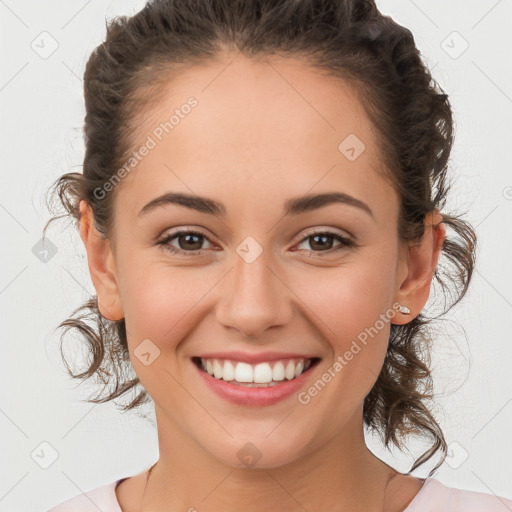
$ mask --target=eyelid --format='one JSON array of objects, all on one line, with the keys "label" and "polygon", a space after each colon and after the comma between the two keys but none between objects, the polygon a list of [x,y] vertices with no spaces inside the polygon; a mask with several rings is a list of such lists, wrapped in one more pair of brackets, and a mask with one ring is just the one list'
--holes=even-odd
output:
[{"label": "eyelid", "polygon": [[168,231],[164,234],[158,238],[157,245],[162,245],[164,249],[168,249],[169,251],[178,253],[201,254],[209,249],[203,249],[192,251],[186,251],[170,246],[169,241],[181,235],[190,234],[195,234],[201,236],[214,246],[215,244],[211,239],[210,235],[205,232],[202,228],[198,228],[191,226],[181,226],[174,230]]},{"label": "eyelid", "polygon": [[[305,250],[310,257],[315,258],[325,259],[333,255],[338,255],[340,252],[352,249],[357,249],[359,246],[351,235],[348,235],[343,232],[339,232],[330,228],[312,228],[306,231],[302,237],[295,245],[300,245],[313,236],[321,235],[325,235],[341,243],[339,245],[327,250],[321,251]],[[294,251],[300,251],[300,249],[294,249]]]},{"label": "eyelid", "polygon": [[335,228],[324,226],[316,226],[311,228],[307,228],[304,232],[301,239],[298,241],[302,241],[308,237],[317,234],[322,234],[337,235],[346,239],[354,243],[355,243],[354,237],[345,231],[339,230]]},{"label": "eyelid", "polygon": [[[302,243],[314,235],[327,235],[341,242],[341,247],[336,247],[332,249],[321,251],[306,250],[306,252],[315,257],[323,257],[323,255],[332,254],[344,249],[357,248],[359,245],[355,242],[354,237],[342,231],[338,231],[336,228],[316,226],[315,227],[307,228],[295,245]],[[192,226],[183,226],[167,232],[158,240],[157,245],[161,245],[163,249],[175,254],[182,255],[193,255],[197,256],[202,255],[210,249],[203,249],[187,251],[170,245],[169,241],[184,234],[194,234],[202,237],[212,244],[215,245],[210,238],[210,236],[203,231],[203,228],[196,228]]]}]

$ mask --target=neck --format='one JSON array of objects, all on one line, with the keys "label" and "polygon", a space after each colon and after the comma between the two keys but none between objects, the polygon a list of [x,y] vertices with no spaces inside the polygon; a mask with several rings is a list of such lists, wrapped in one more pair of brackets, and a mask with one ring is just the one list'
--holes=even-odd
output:
[{"label": "neck", "polygon": [[191,510],[233,512],[237,511],[258,512],[262,510],[279,510],[283,512],[295,512],[299,510],[349,510],[382,511],[387,485],[397,472],[373,455],[367,447],[364,438],[362,418],[362,408],[358,409],[341,430],[333,435],[327,443],[316,447],[312,441],[307,447],[301,447],[301,453],[289,463],[270,467],[236,467],[214,458],[177,427],[157,408],[160,456],[150,475],[142,502],[141,510],[168,512],[179,510]]}]

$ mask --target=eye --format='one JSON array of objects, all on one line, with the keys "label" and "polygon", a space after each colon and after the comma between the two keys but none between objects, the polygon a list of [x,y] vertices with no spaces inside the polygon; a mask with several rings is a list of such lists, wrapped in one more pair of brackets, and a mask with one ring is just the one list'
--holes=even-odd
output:
[{"label": "eye", "polygon": [[[299,245],[306,242],[308,240],[314,240],[309,242],[310,247],[319,249],[321,250],[306,250],[311,253],[326,252],[330,254],[339,251],[346,247],[353,247],[356,245],[354,241],[338,233],[326,231],[317,231],[315,232],[311,232],[301,241]],[[328,239],[334,239],[339,241],[340,245],[333,250],[328,250],[332,248],[332,241],[330,244]]]},{"label": "eye", "polygon": [[[174,233],[170,233],[157,243],[157,245],[163,246],[164,249],[174,253],[182,254],[187,253],[202,254],[203,250],[202,249],[198,250],[202,244],[203,239],[209,240],[202,232],[187,230],[183,230]],[[177,239],[179,248],[169,244],[173,239]]]},{"label": "eye", "polygon": [[[190,253],[196,255],[202,254],[207,250],[200,248],[205,240],[209,241],[208,237],[203,233],[199,231],[189,230],[183,230],[168,234],[156,244],[173,253],[182,254]],[[310,239],[314,241],[309,245],[315,250],[310,250],[306,249],[307,252],[314,254],[327,252],[330,254],[348,247],[356,247],[356,243],[352,240],[338,233],[326,231],[318,231],[314,232],[310,232],[306,237],[302,239],[299,245],[304,243]],[[341,243],[332,251],[332,241],[330,244],[328,239],[334,239]],[[178,248],[170,243],[176,239],[178,243]],[[324,254],[316,254],[321,257]]]}]

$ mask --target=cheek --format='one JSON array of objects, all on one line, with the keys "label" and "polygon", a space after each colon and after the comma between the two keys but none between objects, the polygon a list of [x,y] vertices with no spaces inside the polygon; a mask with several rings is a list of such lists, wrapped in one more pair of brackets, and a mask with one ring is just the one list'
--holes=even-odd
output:
[{"label": "cheek", "polygon": [[166,349],[180,342],[180,337],[185,335],[184,330],[187,320],[193,313],[188,315],[200,298],[208,290],[205,286],[204,277],[198,269],[172,266],[164,261],[161,257],[151,257],[126,251],[127,256],[119,261],[119,274],[122,278],[119,284],[120,291],[125,317],[130,353],[134,350],[141,341],[147,338],[153,341],[162,350],[165,344]]},{"label": "cheek", "polygon": [[122,292],[129,351],[132,365],[142,385],[154,399],[163,400],[167,395],[180,396],[181,391],[175,380],[182,382],[185,377],[182,373],[185,368],[176,359],[176,354],[183,340],[188,340],[200,320],[197,315],[201,312],[201,299],[212,286],[206,286],[206,279],[195,269],[173,268],[167,266],[146,264],[138,266],[134,265],[132,269],[143,268],[143,272],[136,271],[126,274]]},{"label": "cheek", "polygon": [[[325,353],[331,352],[333,357],[357,351],[354,342],[362,348],[351,359],[357,361],[348,365],[356,372],[365,367],[371,367],[377,375],[385,356],[390,326],[389,322],[384,323],[379,319],[390,307],[393,297],[393,254],[385,254],[379,246],[375,251],[366,251],[364,258],[353,257],[338,267],[304,267],[283,272],[282,276],[293,293],[283,292],[283,300],[294,301],[298,309],[297,316],[301,324],[310,323],[324,341]],[[224,271],[214,271],[210,268],[169,266],[161,261],[137,260],[134,255],[125,259],[120,270],[123,279],[120,285],[130,352],[137,354],[136,349],[143,340],[149,339],[159,348],[162,357],[156,361],[179,372],[180,368],[171,356],[184,340],[190,340],[194,331],[221,298],[214,286],[221,282]],[[141,380],[148,369],[132,356],[132,361],[137,374],[141,373]],[[291,335],[294,325],[288,325]]]},{"label": "cheek", "polygon": [[333,269],[318,269],[315,275],[301,281],[297,294],[309,310],[309,318],[312,311],[316,317],[315,324],[329,344],[333,359],[341,354],[347,362],[347,373],[357,372],[364,368],[369,368],[378,375],[386,354],[392,318],[394,314],[392,307],[394,287],[393,255],[369,258],[367,262],[361,260],[356,263]]},{"label": "cheek", "polygon": [[204,280],[200,280],[192,269],[152,268],[145,267],[147,271],[137,274],[131,274],[125,282],[123,306],[126,302],[125,312],[126,322],[138,336],[153,337],[159,343],[165,341],[167,346],[174,340],[179,341],[178,333],[182,331],[181,325],[186,323],[187,314],[205,292]]}]

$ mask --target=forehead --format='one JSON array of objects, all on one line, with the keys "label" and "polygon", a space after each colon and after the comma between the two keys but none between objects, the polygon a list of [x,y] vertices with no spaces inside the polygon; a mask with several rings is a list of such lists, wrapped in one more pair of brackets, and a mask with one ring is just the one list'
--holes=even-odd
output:
[{"label": "forehead", "polygon": [[[136,150],[151,138],[151,147],[122,185],[133,198],[132,204],[137,213],[147,201],[163,192],[174,190],[217,197],[223,202],[228,202],[227,193],[233,192],[268,203],[274,200],[282,204],[283,194],[293,196],[305,194],[316,189],[323,191],[334,188],[379,206],[385,200],[389,209],[392,190],[380,175],[383,158],[379,153],[373,127],[353,91],[346,82],[329,77],[300,60],[275,57],[251,59],[239,54],[229,54],[217,60],[187,68],[171,76],[148,110],[142,113]],[[193,97],[196,106],[185,108]]]}]

